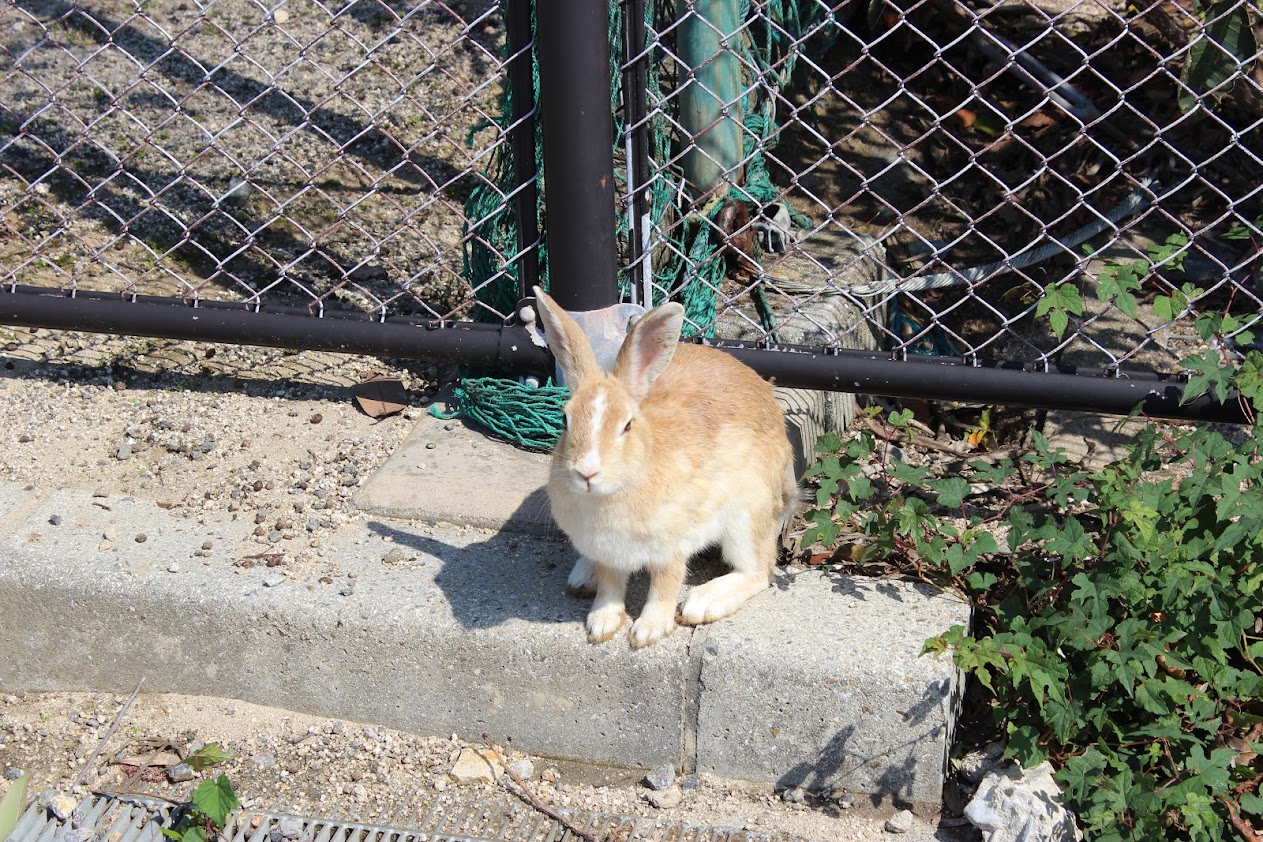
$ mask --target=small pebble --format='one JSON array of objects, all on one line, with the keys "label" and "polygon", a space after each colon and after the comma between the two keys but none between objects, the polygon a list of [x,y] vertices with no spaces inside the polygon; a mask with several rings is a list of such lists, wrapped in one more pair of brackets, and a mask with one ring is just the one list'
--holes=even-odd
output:
[{"label": "small pebble", "polygon": [[183,782],[191,780],[196,777],[196,772],[190,764],[186,763],[180,763],[170,769],[168,776],[172,782]]},{"label": "small pebble", "polygon": [[528,780],[533,777],[535,771],[533,762],[527,758],[523,758],[510,763],[507,767],[508,771],[521,780]]},{"label": "small pebble", "polygon": [[144,533],[138,533],[134,539],[136,543],[144,543],[148,540],[148,536]]},{"label": "small pebble", "polygon": [[679,787],[672,786],[672,787],[663,791],[653,791],[646,793],[646,800],[654,807],[660,809],[670,809],[679,806],[683,799],[683,793]]},{"label": "small pebble", "polygon": [[65,822],[69,819],[77,804],[76,800],[65,794],[51,790],[47,790],[38,797],[38,802],[46,808],[58,821]]},{"label": "small pebble", "polygon": [[178,562],[173,562],[167,566],[167,571],[173,573],[177,573],[181,570]]},{"label": "small pebble", "polygon": [[664,791],[670,788],[675,784],[676,772],[674,765],[667,763],[652,770],[644,777],[644,784],[654,791]]},{"label": "small pebble", "polygon": [[399,564],[410,560],[411,556],[407,551],[399,547],[395,547],[385,554],[382,561],[387,564]]},{"label": "small pebble", "polygon": [[885,831],[889,833],[900,834],[909,832],[913,828],[914,822],[914,816],[910,811],[905,809],[897,812],[885,823],[884,827]]},{"label": "small pebble", "polygon": [[323,416],[319,413],[315,413],[310,417],[309,422],[312,424],[320,424],[323,420]]},{"label": "small pebble", "polygon": [[3,772],[4,779],[9,780],[18,780],[24,773],[23,769],[16,767],[6,767]]},{"label": "small pebble", "polygon": [[781,794],[782,800],[789,803],[802,804],[806,799],[806,791],[800,787],[795,787],[784,790]]},{"label": "small pebble", "polygon": [[54,514],[49,517],[48,522],[51,525],[56,526],[60,526],[62,523],[62,518],[59,514]]}]

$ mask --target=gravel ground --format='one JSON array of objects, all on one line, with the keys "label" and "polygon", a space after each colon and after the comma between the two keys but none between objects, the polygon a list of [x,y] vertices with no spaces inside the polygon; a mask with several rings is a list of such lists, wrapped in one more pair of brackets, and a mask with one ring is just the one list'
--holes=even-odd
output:
[{"label": "gravel ground", "polygon": [[[142,791],[185,797],[201,778],[172,787],[162,766],[154,766],[141,782],[127,784],[138,760],[161,748],[179,753],[204,742],[217,742],[234,756],[214,772],[227,774],[248,809],[385,824],[407,814],[407,803],[441,794],[453,808],[482,799],[513,801],[506,775],[496,782],[456,780],[453,774],[462,750],[472,746],[453,738],[419,736],[365,724],[324,719],[223,699],[142,693],[120,719],[118,729],[95,758],[91,757],[126,702],[120,695],[78,693],[0,693],[0,793],[20,771],[32,773],[31,792]],[[893,806],[874,807],[860,798],[843,803],[809,794],[802,803],[791,803],[767,787],[699,775],[694,789],[674,788],[666,797],[681,796],[676,806],[655,807],[649,799],[660,797],[641,782],[641,773],[595,768],[529,757],[507,747],[499,751],[539,801],[553,809],[587,811],[841,842],[897,837],[883,829],[896,810]],[[931,830],[923,809],[913,823],[914,839],[930,839]],[[71,790],[88,760],[84,789]],[[937,838],[964,839],[946,827]]]},{"label": "gravel ground", "polygon": [[[360,482],[375,470],[411,430],[441,374],[431,366],[326,354],[0,328],[0,394],[7,421],[0,433],[0,480],[138,496],[160,502],[172,518],[220,521],[226,516],[256,523],[252,542],[281,545],[287,558],[287,575],[296,578],[342,575],[337,558],[323,555],[326,539],[363,517],[349,502]],[[119,787],[127,776],[114,757],[139,754],[149,740],[160,739],[184,748],[196,740],[221,742],[235,755],[224,769],[253,807],[319,815],[340,812],[366,822],[393,814],[411,792],[509,796],[496,783],[455,784],[450,774],[463,744],[454,739],[406,734],[368,725],[330,721],[223,699],[141,694],[87,774],[87,787]],[[654,807],[638,773],[570,765],[534,758],[530,787],[552,807],[635,815],[823,839],[854,840],[878,838],[896,807],[858,799],[845,810],[835,801],[807,793],[801,804],[786,800],[772,788],[702,777],[697,790],[682,790],[679,806]],[[33,773],[33,791],[68,791],[124,702],[108,694],[30,693],[0,696],[0,789],[21,769]],[[398,377],[409,390],[413,405],[397,416],[375,420],[354,408],[348,387],[378,374]],[[931,817],[924,807],[916,828],[929,839]],[[524,758],[507,749],[508,760]]]},{"label": "gravel ground", "polygon": [[[226,517],[255,523],[253,542],[278,546],[291,558],[290,574],[337,573],[323,557],[323,540],[360,515],[347,501],[411,430],[438,375],[430,364],[401,364],[369,358],[0,327],[0,398],[5,408],[6,424],[0,435],[0,480],[133,496],[157,501],[171,517],[221,521]],[[401,379],[416,405],[395,416],[375,420],[356,409],[348,387],[377,375]]]}]

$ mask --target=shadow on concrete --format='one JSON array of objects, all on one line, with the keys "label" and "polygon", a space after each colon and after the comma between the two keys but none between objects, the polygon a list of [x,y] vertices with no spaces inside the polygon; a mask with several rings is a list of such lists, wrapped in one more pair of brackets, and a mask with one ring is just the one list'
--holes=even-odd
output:
[{"label": "shadow on concrete", "polygon": [[[38,379],[50,382],[65,380],[84,382],[105,379],[122,383],[129,388],[166,390],[174,387],[181,391],[211,394],[242,394],[286,401],[328,400],[351,400],[351,384],[320,383],[303,378],[308,372],[295,371],[293,376],[265,373],[268,366],[298,368],[288,361],[293,355],[284,350],[257,348],[258,352],[271,354],[273,361],[254,364],[228,365],[216,360],[203,365],[192,357],[192,352],[179,348],[191,344],[176,340],[155,340],[157,350],[127,352],[164,360],[177,359],[169,368],[153,370],[118,361],[104,361],[96,363],[50,359],[33,360],[6,356],[4,348],[0,346],[0,380]],[[424,377],[437,378],[435,365],[429,362],[383,358],[383,365],[408,369]],[[327,375],[313,366],[310,373],[312,379]],[[208,345],[197,345],[197,351],[205,355]],[[81,334],[90,341],[92,334]],[[170,356],[161,356],[170,350]]]},{"label": "shadow on concrete", "polygon": [[[854,791],[870,791],[868,797],[874,807],[882,806],[886,802],[897,808],[911,807],[919,759],[909,750],[923,742],[928,735],[920,734],[914,739],[888,746],[880,753],[859,755],[855,749],[848,750],[858,727],[849,724],[833,736],[813,764],[800,763],[783,774],[777,781],[777,790],[799,787],[812,792],[824,792],[835,788],[848,791],[848,779],[855,779]],[[908,726],[917,726],[950,699],[951,689],[946,681],[930,683],[919,701],[902,714]],[[874,783],[861,773],[874,760],[886,768]],[[892,756],[907,751],[902,760],[895,762]]]},{"label": "shadow on concrete", "polygon": [[[466,545],[452,545],[403,525],[373,520],[367,528],[398,546],[437,558],[442,566],[433,579],[447,599],[456,620],[466,628],[492,628],[514,619],[550,623],[583,623],[592,600],[566,592],[566,579],[579,555],[564,537],[550,538],[508,527],[489,535],[487,539]],[[696,585],[731,571],[714,548],[691,559],[686,584]],[[549,509],[544,487],[531,494],[508,518],[510,524]],[[647,598],[648,574],[633,574],[627,592],[628,611],[635,618]]]},{"label": "shadow on concrete", "polygon": [[465,545],[454,545],[402,526],[375,521],[368,524],[370,531],[394,542],[396,546],[428,555],[438,560],[441,566],[433,579],[446,599],[453,617],[463,627],[473,629],[494,628],[512,620],[545,623],[575,623],[579,634],[591,600],[570,595],[565,590],[566,578],[577,555],[567,543],[508,531],[491,534],[486,539]]}]

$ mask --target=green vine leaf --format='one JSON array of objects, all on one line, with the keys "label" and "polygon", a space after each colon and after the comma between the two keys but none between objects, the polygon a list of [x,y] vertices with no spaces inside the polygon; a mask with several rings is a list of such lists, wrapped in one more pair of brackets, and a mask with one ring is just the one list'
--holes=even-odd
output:
[{"label": "green vine leaf", "polygon": [[1050,325],[1058,339],[1063,336],[1069,322],[1069,313],[1080,317],[1084,311],[1081,294],[1074,284],[1059,282],[1045,287],[1043,296],[1036,305],[1036,317],[1048,317]]},{"label": "green vine leaf", "polygon": [[1184,113],[1189,113],[1208,102],[1213,106],[1233,88],[1235,80],[1255,59],[1257,50],[1247,4],[1234,0],[1222,0],[1210,5],[1203,16],[1202,32],[1190,45],[1187,58],[1181,71],[1182,88],[1178,96],[1178,105]]},{"label": "green vine leaf", "polygon": [[223,827],[229,814],[240,806],[239,800],[227,777],[223,774],[204,780],[194,791],[191,797],[192,804],[208,817],[216,827]]}]

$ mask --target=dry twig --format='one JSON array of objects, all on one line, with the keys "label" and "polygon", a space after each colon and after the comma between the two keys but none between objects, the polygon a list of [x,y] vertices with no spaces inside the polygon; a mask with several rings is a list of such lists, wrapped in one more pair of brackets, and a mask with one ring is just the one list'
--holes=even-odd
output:
[{"label": "dry twig", "polygon": [[116,731],[123,718],[140,691],[144,681],[144,677],[142,677],[133,692],[120,709],[109,727],[94,750],[85,761],[78,775],[72,788],[76,789],[82,785],[88,771],[104,747]]},{"label": "dry twig", "polygon": [[[573,834],[588,842],[602,842],[593,836],[579,828],[563,815],[549,807],[539,800],[520,777],[515,774],[506,764],[503,771],[513,782],[520,792],[506,785],[500,780],[501,786],[511,793],[525,801],[532,807],[562,825]],[[496,752],[496,747],[485,734],[483,738],[484,744],[490,749]]]}]

